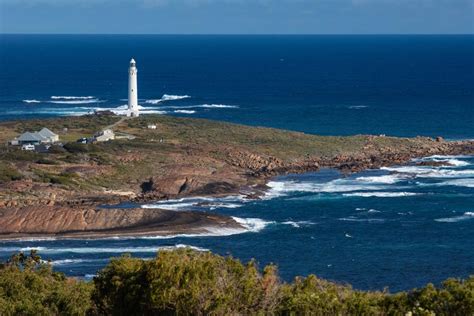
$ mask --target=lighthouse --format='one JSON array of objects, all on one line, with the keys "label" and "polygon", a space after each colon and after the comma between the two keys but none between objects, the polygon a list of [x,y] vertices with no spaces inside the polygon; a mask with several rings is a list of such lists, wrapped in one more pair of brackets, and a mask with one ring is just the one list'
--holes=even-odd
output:
[{"label": "lighthouse", "polygon": [[136,63],[134,59],[132,58],[130,62],[129,71],[128,94],[128,116],[137,117],[139,116],[138,100],[137,81],[137,72]]}]

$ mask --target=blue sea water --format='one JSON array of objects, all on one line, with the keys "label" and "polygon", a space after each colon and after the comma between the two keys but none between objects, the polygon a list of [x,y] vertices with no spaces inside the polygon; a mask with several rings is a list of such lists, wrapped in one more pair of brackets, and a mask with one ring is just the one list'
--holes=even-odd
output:
[{"label": "blue sea water", "polygon": [[[144,112],[215,119],[251,125],[268,126],[325,135],[382,134],[401,136],[441,136],[451,139],[474,139],[474,36],[208,36],[0,35],[0,120],[23,119],[64,115],[81,115],[99,108],[120,112],[127,99],[127,68],[130,57],[137,59],[139,74],[139,100]],[[194,209],[234,216],[247,227],[246,231],[209,231],[208,236],[185,236],[98,240],[28,240],[0,243],[0,259],[19,249],[39,248],[44,257],[52,259],[56,268],[70,275],[90,277],[106,264],[107,258],[127,251],[138,257],[149,258],[160,248],[187,245],[237,257],[243,260],[255,258],[262,264],[276,263],[284,280],[311,273],[340,282],[348,282],[361,289],[381,289],[387,285],[393,291],[439,282],[448,277],[465,277],[474,272],[474,250],[471,245],[474,228],[474,157],[432,157],[428,159],[449,161],[453,165],[444,167],[420,167],[416,165],[369,171],[345,177],[332,170],[276,178],[270,184],[272,188],[262,201],[248,201],[239,196],[214,200],[188,199],[145,205],[176,210]]]}]

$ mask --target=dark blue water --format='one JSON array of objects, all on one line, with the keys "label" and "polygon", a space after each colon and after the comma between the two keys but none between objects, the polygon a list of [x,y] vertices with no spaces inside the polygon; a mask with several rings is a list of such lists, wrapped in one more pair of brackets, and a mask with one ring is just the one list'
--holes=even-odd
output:
[{"label": "dark blue water", "polygon": [[[474,137],[474,36],[20,36],[0,35],[0,120],[65,115],[79,115],[101,108],[120,112],[127,96],[127,68],[130,57],[137,59],[139,71],[139,97],[143,112],[209,118],[247,124],[270,126],[321,134],[347,134],[370,133],[404,136],[427,135],[457,139]],[[440,281],[448,277],[465,277],[474,272],[474,250],[471,245],[474,228],[474,157],[431,157],[430,160],[445,160],[453,165],[444,167],[401,167],[371,171],[344,177],[331,170],[310,174],[278,178],[270,183],[272,188],[262,201],[249,201],[236,197],[215,200],[189,199],[145,205],[176,210],[193,209],[234,216],[248,228],[241,231],[217,231],[212,229],[204,236],[149,237],[136,239],[84,240],[28,240],[0,243],[0,259],[20,249],[39,248],[44,257],[52,259],[56,268],[70,275],[91,277],[111,257],[127,251],[138,257],[151,258],[159,248],[187,245],[235,256],[244,260],[255,258],[262,264],[277,263],[284,280],[311,273],[340,282],[348,282],[361,289],[381,289],[386,286],[395,291]]]},{"label": "dark blue water", "polygon": [[[144,107],[152,107],[146,99],[160,99],[164,94],[192,96],[188,99],[162,103],[152,108],[173,114],[176,109],[162,108],[168,106],[214,104],[233,105],[239,108],[194,108],[194,114],[182,114],[254,125],[269,126],[320,134],[336,134],[341,135],[367,133],[407,136],[425,135],[452,138],[474,138],[474,36],[232,36],[140,36],[0,35],[0,119],[45,116],[86,112],[98,107],[115,108],[126,103],[127,91],[127,67],[131,56],[137,60],[139,72],[139,96]],[[52,96],[95,96],[85,104],[50,103]],[[42,103],[26,103],[21,100],[36,100]]]}]

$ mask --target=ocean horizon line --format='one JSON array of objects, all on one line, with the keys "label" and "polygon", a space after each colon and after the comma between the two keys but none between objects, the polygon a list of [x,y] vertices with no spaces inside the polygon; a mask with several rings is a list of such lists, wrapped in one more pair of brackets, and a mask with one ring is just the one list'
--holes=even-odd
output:
[{"label": "ocean horizon line", "polygon": [[405,36],[409,37],[426,36],[474,36],[474,33],[254,33],[256,34],[250,33],[23,33],[19,32],[7,33],[0,32],[0,36],[5,35],[42,35],[53,36],[57,35],[62,36],[66,35],[69,36],[79,36],[83,35],[92,36],[166,36],[250,36],[323,36],[352,36],[356,37],[361,36],[361,37],[370,36]]}]

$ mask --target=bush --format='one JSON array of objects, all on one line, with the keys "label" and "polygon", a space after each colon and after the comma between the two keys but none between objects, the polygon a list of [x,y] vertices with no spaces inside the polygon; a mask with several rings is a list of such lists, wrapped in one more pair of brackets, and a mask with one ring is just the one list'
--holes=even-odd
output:
[{"label": "bush", "polygon": [[56,145],[51,145],[48,150],[49,153],[58,154],[67,152],[66,151],[62,146]]},{"label": "bush", "polygon": [[464,280],[448,279],[439,287],[430,284],[423,288],[394,294],[353,290],[350,286],[337,284],[320,279],[313,275],[303,278],[297,278],[290,284],[280,283],[275,266],[268,265],[260,273],[254,261],[244,264],[233,258],[214,255],[209,252],[197,252],[187,248],[173,251],[161,251],[153,261],[133,258],[128,255],[113,259],[91,282],[83,282],[52,271],[51,266],[43,264],[34,251],[28,257],[21,253],[0,266],[0,315],[199,315],[474,315],[474,276]]},{"label": "bush", "polygon": [[45,158],[41,158],[37,160],[36,163],[39,164],[53,165],[57,165],[59,163],[57,162],[56,161]]},{"label": "bush", "polygon": [[42,263],[39,257],[33,250],[28,257],[22,253],[14,256],[7,263],[3,263],[0,267],[0,315],[85,315],[91,304],[90,297],[92,286],[85,282],[67,278],[62,274],[57,272],[53,272],[50,265]]},{"label": "bush", "polygon": [[42,158],[40,154],[33,151],[29,151],[17,149],[13,150],[5,153],[3,157],[2,158],[6,160],[15,162],[18,161],[25,161],[34,162]]},{"label": "bush", "polygon": [[86,144],[70,142],[66,144],[62,147],[70,153],[86,153],[90,151],[88,145]]},{"label": "bush", "polygon": [[1,164],[0,167],[0,182],[7,182],[17,180],[19,180],[23,178],[22,174],[12,167],[5,164]]},{"label": "bush", "polygon": [[161,252],[155,260],[147,261],[125,257],[115,259],[94,279],[95,289],[93,296],[97,314],[118,314],[122,313],[128,315],[157,314],[192,314],[199,315],[215,314],[219,315],[238,314],[248,315],[260,312],[271,312],[279,301],[279,286],[276,270],[272,265],[265,268],[263,275],[259,273],[255,263],[251,262],[244,266],[238,260],[217,256],[207,252],[197,252],[188,250],[166,251]]}]

